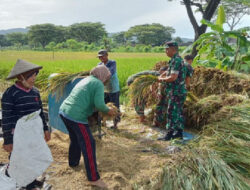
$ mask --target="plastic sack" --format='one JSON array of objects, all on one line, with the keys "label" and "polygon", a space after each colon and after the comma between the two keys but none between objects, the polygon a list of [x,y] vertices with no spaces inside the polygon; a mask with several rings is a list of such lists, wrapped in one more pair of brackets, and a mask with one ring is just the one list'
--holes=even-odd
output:
[{"label": "plastic sack", "polygon": [[17,182],[18,186],[25,186],[33,181],[43,173],[49,166],[53,160],[50,150],[44,139],[44,135],[42,119],[40,117],[40,110],[23,117],[18,120],[15,128],[13,142],[13,150],[11,155],[10,160],[8,171],[9,175]]},{"label": "plastic sack", "polygon": [[16,190],[16,182],[12,179],[5,175],[5,168],[3,168],[5,167],[1,168],[0,173],[0,189],[3,190]]}]

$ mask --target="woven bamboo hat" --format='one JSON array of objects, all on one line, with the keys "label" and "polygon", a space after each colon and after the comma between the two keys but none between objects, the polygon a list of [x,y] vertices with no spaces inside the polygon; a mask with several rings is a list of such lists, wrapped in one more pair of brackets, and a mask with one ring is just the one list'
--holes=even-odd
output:
[{"label": "woven bamboo hat", "polygon": [[19,75],[32,70],[37,70],[42,69],[42,66],[39,66],[35,64],[31,63],[28,62],[24,60],[18,59],[15,65],[10,72],[7,78],[5,79],[7,80],[12,79],[18,76]]}]

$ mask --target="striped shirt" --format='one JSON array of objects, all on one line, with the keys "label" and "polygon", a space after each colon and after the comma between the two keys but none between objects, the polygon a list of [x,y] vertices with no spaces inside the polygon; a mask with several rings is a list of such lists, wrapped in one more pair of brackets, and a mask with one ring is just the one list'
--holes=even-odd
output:
[{"label": "striped shirt", "polygon": [[43,112],[42,104],[39,92],[36,88],[33,88],[29,90],[25,90],[15,84],[16,85],[13,85],[5,91],[2,97],[1,106],[2,104],[2,126],[3,132],[4,144],[13,144],[13,135],[14,129],[18,120],[22,117],[38,110],[41,109],[41,111],[40,115],[42,119],[44,128],[44,131],[48,129]]}]

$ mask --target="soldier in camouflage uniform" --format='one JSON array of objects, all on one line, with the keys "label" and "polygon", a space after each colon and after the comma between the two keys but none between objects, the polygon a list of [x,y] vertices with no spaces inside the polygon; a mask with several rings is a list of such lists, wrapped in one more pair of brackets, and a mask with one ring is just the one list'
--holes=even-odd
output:
[{"label": "soldier in camouflage uniform", "polygon": [[171,58],[168,69],[166,72],[159,76],[159,81],[167,83],[166,88],[166,96],[168,100],[167,115],[167,122],[166,126],[167,130],[167,134],[163,137],[162,137],[157,140],[170,140],[176,138],[183,138],[184,121],[183,112],[183,107],[186,97],[187,92],[185,82],[186,75],[184,63],[182,58],[178,54],[178,44],[175,42],[166,42],[166,52],[167,56]]}]

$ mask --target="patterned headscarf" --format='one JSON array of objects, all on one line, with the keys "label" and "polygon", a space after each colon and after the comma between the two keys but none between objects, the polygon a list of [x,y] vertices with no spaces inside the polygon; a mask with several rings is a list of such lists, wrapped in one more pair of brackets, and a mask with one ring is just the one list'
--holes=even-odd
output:
[{"label": "patterned headscarf", "polygon": [[105,82],[109,79],[110,79],[111,74],[109,70],[106,66],[102,65],[99,65],[95,67],[90,71],[90,74],[94,76],[100,80],[104,83]]}]

